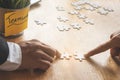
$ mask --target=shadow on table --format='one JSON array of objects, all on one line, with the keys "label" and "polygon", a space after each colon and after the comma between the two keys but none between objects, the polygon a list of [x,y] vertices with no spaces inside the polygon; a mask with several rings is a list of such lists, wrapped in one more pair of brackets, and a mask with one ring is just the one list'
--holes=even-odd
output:
[{"label": "shadow on table", "polygon": [[109,57],[106,63],[107,64],[103,66],[98,63],[92,59],[88,58],[90,59],[87,60],[90,65],[94,67],[94,70],[95,68],[97,72],[98,70],[99,75],[102,76],[103,80],[120,80],[120,75],[119,77],[120,71],[120,62],[118,60],[111,57]]}]

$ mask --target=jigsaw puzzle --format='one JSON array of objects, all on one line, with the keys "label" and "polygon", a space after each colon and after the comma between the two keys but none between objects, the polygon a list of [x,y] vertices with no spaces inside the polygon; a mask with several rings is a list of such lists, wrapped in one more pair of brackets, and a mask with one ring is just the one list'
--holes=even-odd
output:
[{"label": "jigsaw puzzle", "polygon": [[71,60],[69,59],[74,58],[75,60],[79,60],[81,63],[84,59],[85,61],[85,58],[83,54],[80,54],[76,52],[75,53],[71,55],[72,54],[64,53],[62,54],[60,58],[62,60]]},{"label": "jigsaw puzzle", "polygon": [[67,53],[63,53],[60,58],[61,59],[66,59],[68,60],[73,56]]}]

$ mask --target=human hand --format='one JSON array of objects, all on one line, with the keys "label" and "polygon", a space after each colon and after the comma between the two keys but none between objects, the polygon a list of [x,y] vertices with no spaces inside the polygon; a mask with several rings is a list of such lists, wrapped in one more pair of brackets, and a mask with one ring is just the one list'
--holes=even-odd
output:
[{"label": "human hand", "polygon": [[25,41],[18,43],[20,45],[22,52],[22,63],[20,67],[18,68],[21,69],[39,69],[44,71],[48,69],[53,61],[54,61],[55,57],[56,57],[56,58],[60,56],[59,52],[55,49],[51,47],[50,46],[43,43],[37,40],[28,40],[30,41]]},{"label": "human hand", "polygon": [[86,58],[90,58],[89,57],[97,54],[105,51],[109,49],[110,49],[110,53],[112,57],[118,56],[120,60],[120,31],[117,32],[113,33],[110,37],[111,39],[105,43],[88,52],[88,53],[84,55]]}]

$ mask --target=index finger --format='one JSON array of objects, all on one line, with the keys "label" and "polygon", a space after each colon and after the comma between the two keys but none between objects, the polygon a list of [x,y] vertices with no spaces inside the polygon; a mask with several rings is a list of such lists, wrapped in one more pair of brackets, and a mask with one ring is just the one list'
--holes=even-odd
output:
[{"label": "index finger", "polygon": [[113,40],[112,39],[106,42],[107,43],[102,44],[94,49],[90,51],[86,54],[84,55],[86,58],[90,58],[89,57],[97,54],[105,51],[113,47]]}]

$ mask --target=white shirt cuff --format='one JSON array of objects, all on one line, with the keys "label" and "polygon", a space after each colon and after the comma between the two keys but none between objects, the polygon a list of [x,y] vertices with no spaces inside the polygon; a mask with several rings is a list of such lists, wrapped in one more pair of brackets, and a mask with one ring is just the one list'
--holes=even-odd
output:
[{"label": "white shirt cuff", "polygon": [[22,52],[20,46],[18,44],[11,42],[7,42],[8,44],[9,50],[9,54],[6,62],[1,65],[0,66],[0,70],[9,71],[13,71],[17,69],[18,69],[21,64],[22,60]]}]

